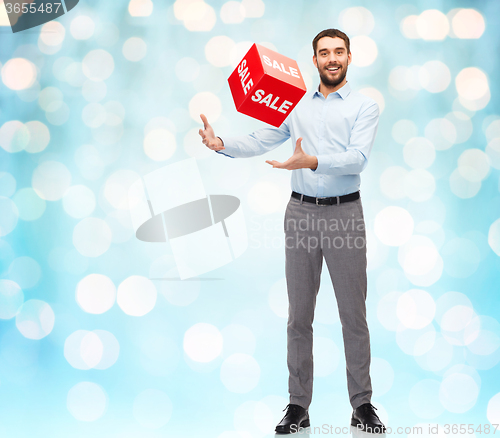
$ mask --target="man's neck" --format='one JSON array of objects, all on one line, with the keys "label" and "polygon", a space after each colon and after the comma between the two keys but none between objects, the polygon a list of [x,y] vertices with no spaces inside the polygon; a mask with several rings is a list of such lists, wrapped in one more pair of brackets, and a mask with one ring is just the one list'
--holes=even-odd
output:
[{"label": "man's neck", "polygon": [[320,79],[320,85],[319,90],[324,96],[327,99],[328,95],[339,90],[341,88],[347,83],[347,79],[345,77],[344,80],[339,84],[335,86],[329,86],[325,85]]}]

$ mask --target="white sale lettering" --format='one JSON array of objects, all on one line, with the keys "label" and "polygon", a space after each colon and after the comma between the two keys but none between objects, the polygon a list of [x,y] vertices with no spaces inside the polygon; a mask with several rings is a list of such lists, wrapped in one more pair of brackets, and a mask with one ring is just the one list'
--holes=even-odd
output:
[{"label": "white sale lettering", "polygon": [[[249,79],[250,73],[248,69],[248,67],[246,67],[246,59],[244,59],[238,67],[238,72],[241,82],[241,83],[245,96],[247,93],[253,85],[253,80]],[[248,83],[247,81],[245,85],[245,82],[248,78]]]},{"label": "white sale lettering", "polygon": [[263,97],[266,93],[263,89],[258,89],[251,98],[252,100],[261,104],[264,104],[270,108],[278,111],[284,114],[286,114],[293,103],[284,99],[279,108],[277,105],[281,98],[277,95],[273,100],[273,95],[274,94],[270,93]]},{"label": "white sale lettering", "polygon": [[300,76],[297,69],[294,68],[290,66],[288,66],[289,71],[287,71],[287,70],[283,63],[279,63],[275,60],[271,60],[268,56],[264,55],[262,57],[264,61],[267,65],[284,73],[292,76],[298,78],[300,78]]}]

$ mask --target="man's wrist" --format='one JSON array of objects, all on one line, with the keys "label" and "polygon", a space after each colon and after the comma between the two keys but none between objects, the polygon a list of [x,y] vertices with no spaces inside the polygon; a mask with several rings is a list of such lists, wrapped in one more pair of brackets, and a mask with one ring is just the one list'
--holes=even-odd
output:
[{"label": "man's wrist", "polygon": [[220,146],[224,147],[224,143],[222,139],[220,137],[216,137],[220,140]]},{"label": "man's wrist", "polygon": [[311,164],[309,167],[311,170],[316,170],[318,165],[318,160],[316,156],[310,156]]}]

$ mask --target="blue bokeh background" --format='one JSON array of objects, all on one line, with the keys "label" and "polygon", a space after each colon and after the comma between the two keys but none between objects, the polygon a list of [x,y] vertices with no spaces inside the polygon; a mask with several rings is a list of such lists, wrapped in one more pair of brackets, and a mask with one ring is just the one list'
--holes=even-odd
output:
[{"label": "blue bokeh background", "polygon": [[[199,141],[200,112],[207,114],[217,134],[241,135],[266,125],[236,112],[226,79],[253,42],[260,43],[298,61],[309,90],[318,85],[310,41],[324,28],[339,27],[351,37],[353,57],[347,76],[352,87],[375,98],[382,109],[378,133],[367,168],[362,174],[361,192],[368,235],[368,321],[371,335],[373,400],[380,418],[392,429],[432,424],[473,424],[476,437],[483,434],[476,427],[500,423],[500,329],[498,303],[500,276],[500,113],[497,82],[500,3],[496,1],[389,1],[385,2],[248,0],[241,2],[136,0],[117,2],[80,1],[76,9],[45,25],[12,35],[0,1],[0,362],[0,437],[121,437],[200,436],[229,438],[270,436],[288,401],[286,355],[286,285],[284,275],[283,213],[290,194],[290,173],[266,165],[265,159],[286,160],[294,151],[289,141],[265,156],[234,160],[207,150]],[[231,263],[189,281],[176,280],[176,265],[169,243],[146,243],[135,238],[126,199],[130,183],[159,168],[195,156],[207,194],[230,194],[240,198],[250,241],[246,252]],[[348,426],[351,410],[347,393],[342,335],[331,281],[324,268],[315,319],[315,387],[310,413],[312,425]],[[74,341],[77,330],[86,330],[83,344]],[[145,304],[145,296],[157,297],[152,307]],[[133,308],[142,308],[143,316],[135,316]]]}]

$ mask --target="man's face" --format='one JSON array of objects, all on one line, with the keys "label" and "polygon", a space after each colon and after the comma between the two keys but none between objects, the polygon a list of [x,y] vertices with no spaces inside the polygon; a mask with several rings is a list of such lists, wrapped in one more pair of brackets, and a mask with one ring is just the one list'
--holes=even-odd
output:
[{"label": "man's face", "polygon": [[348,67],[351,61],[351,52],[348,55],[344,40],[338,37],[324,37],[318,40],[316,54],[313,58],[314,65],[317,67],[322,83],[327,86],[334,87],[341,83],[346,76]]}]

